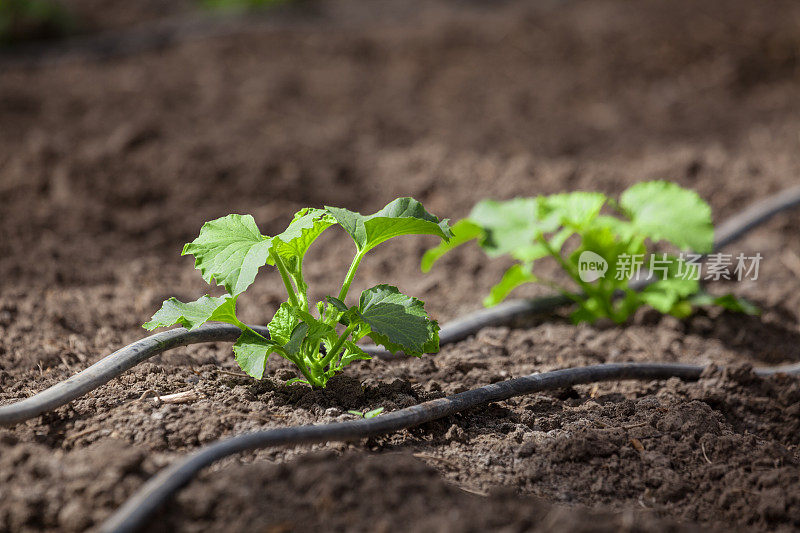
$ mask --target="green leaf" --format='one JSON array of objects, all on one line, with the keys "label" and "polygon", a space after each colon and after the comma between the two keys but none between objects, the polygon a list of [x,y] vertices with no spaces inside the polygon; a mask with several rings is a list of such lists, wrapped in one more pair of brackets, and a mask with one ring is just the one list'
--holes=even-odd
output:
[{"label": "green leaf", "polygon": [[396,199],[379,211],[369,216],[364,216],[360,214],[346,209],[326,206],[325,210],[332,215],[354,240],[360,252],[365,252],[393,237],[415,234],[428,234],[438,236],[445,240],[449,240],[452,234],[447,220],[441,220],[426,211],[420,203],[412,198],[407,197]]},{"label": "green leaf", "polygon": [[193,241],[185,245],[181,255],[191,254],[195,256],[195,267],[200,270],[204,279],[210,284],[212,280],[226,288],[229,294],[236,296],[252,284],[259,268],[266,263],[272,241],[260,233],[252,216],[232,214],[206,223],[202,227],[199,236]]},{"label": "green leaf", "polygon": [[[530,244],[521,246],[510,252],[510,255],[517,260],[524,263],[531,263],[537,260],[549,256],[549,251],[546,246],[539,242]],[[553,248],[557,250],[559,248]]]},{"label": "green leaf", "polygon": [[719,306],[731,311],[744,313],[750,315],[757,316],[761,314],[761,310],[757,305],[745,298],[737,297],[731,293],[715,298],[714,305]]},{"label": "green leaf", "polygon": [[744,298],[740,298],[730,293],[720,296],[714,296],[705,291],[701,291],[691,297],[690,301],[693,305],[700,306],[718,306],[734,312],[738,312],[750,315],[759,315],[761,311],[755,304]]},{"label": "green leaf", "polygon": [[[629,280],[647,275],[648,265],[646,241],[667,240],[679,247],[691,247],[699,252],[708,251],[713,241],[710,207],[695,193],[665,181],[637,184],[623,194],[619,206],[601,193],[583,191],[501,201],[487,200],[478,203],[467,218],[454,225],[454,239],[429,251],[423,259],[422,267],[425,271],[442,255],[459,244],[476,238],[489,257],[509,255],[519,262],[508,269],[483,302],[488,306],[499,303],[514,289],[524,283],[537,281],[533,273],[534,262],[553,254],[567,273],[583,289],[584,297],[572,318],[577,321],[592,321],[605,316],[621,324],[641,305],[649,304],[663,312],[678,314],[686,311],[685,299],[698,288],[692,280],[668,279],[650,286],[641,294],[629,289]],[[608,202],[627,217],[600,214]],[[576,234],[580,239],[576,250],[565,243]],[[614,299],[619,290],[626,295],[621,299]],[[653,261],[655,271],[664,264]],[[671,271],[667,278],[677,278]]]},{"label": "green leaf", "polygon": [[682,300],[678,302],[670,309],[669,314],[681,319],[687,318],[691,315],[693,311],[693,307],[691,303],[687,300]]},{"label": "green leaf", "polygon": [[397,288],[389,285],[378,285],[362,292],[360,299],[359,310],[361,318],[370,328],[369,336],[378,344],[382,345],[392,352],[402,351],[409,355],[416,356],[426,353],[436,352],[439,348],[438,325],[436,321],[428,319],[422,301],[402,294]]},{"label": "green leaf", "polygon": [[[308,313],[297,309],[288,309],[289,312],[293,313],[292,317],[283,319],[280,323],[280,337],[274,337],[275,341],[283,346],[284,350],[290,355],[295,356],[300,353],[304,342],[317,348],[322,340],[328,340],[335,335],[335,329],[330,325],[316,319]],[[288,331],[288,326],[292,324],[291,318],[295,321],[292,329]],[[303,320],[297,323],[298,318]]]},{"label": "green leaf", "polygon": [[380,407],[366,412],[355,410],[348,410],[347,413],[356,416],[360,418],[369,419],[373,418],[379,415],[384,411],[384,407]]},{"label": "green leaf", "polygon": [[[653,274],[657,279],[638,293],[631,292],[628,296],[632,299],[627,312],[632,313],[640,305],[649,305],[660,312],[672,314],[678,316],[685,312],[685,306],[681,304],[685,299],[699,290],[699,281],[692,279],[687,279],[678,276],[679,263],[676,257],[668,256],[656,257],[657,261],[668,261],[660,266],[666,266],[666,272],[661,272],[656,265]],[[649,270],[650,262],[646,259],[642,267],[643,274]]]},{"label": "green leaf", "polygon": [[650,306],[662,313],[668,313],[679,300],[679,297],[674,293],[667,291],[650,291],[640,295],[641,302]]},{"label": "green leaf", "polygon": [[484,230],[485,236],[480,244],[491,258],[510,253],[532,246],[541,235],[557,230],[559,224],[557,219],[542,219],[541,214],[541,198],[516,198],[504,202],[489,200],[482,201],[475,206],[469,216],[470,220]]},{"label": "green leaf", "polygon": [[[532,263],[539,259],[549,256],[550,252],[546,246],[540,242],[537,242],[532,244],[521,246],[511,252],[511,256],[515,259],[523,263]],[[573,229],[569,228],[564,228],[555,233],[547,241],[550,248],[559,254],[567,239],[575,233]]]},{"label": "green leaf", "polygon": [[548,255],[547,249],[536,241],[546,234],[557,232],[550,240],[550,245],[559,250],[564,243],[574,232],[586,229],[598,215],[606,200],[602,193],[578,192],[552,195],[547,197],[517,198],[503,202],[488,200],[478,203],[469,216],[470,221],[484,231],[486,235],[481,244],[489,255],[493,257],[506,254],[510,254],[520,261],[529,262]]},{"label": "green leaf", "polygon": [[311,321],[306,321],[309,325],[309,329],[306,335],[306,342],[315,347],[324,341],[328,341],[328,345],[332,347],[332,344],[338,336],[334,327],[321,321],[317,320],[312,317]]},{"label": "green leaf", "polygon": [[550,238],[548,242],[550,247],[557,252],[561,252],[561,250],[566,242],[575,232],[568,228],[564,228],[556,233]]},{"label": "green leaf", "polygon": [[[641,302],[649,305],[661,312],[679,315],[684,312],[683,306],[680,305],[685,299],[698,292],[700,286],[698,280],[678,277],[679,262],[675,257],[667,256],[668,261],[666,275],[666,279],[659,279],[646,287],[638,294]],[[663,275],[655,272],[656,276]]]},{"label": "green leaf", "polygon": [[450,251],[466,243],[484,236],[484,232],[482,228],[467,218],[459,221],[451,227],[453,236],[447,241],[442,241],[436,246],[426,251],[421,261],[421,268],[423,272],[428,272],[436,261]]},{"label": "green leaf", "polygon": [[596,299],[592,299],[591,298],[580,302],[576,310],[571,313],[570,317],[574,324],[585,323],[592,323],[600,318],[607,317],[607,314]]},{"label": "green leaf", "polygon": [[[639,241],[632,241],[620,240],[609,227],[602,225],[584,230],[581,235],[581,242],[579,246],[569,257],[569,261],[575,272],[579,272],[579,262],[581,254],[585,251],[593,252],[603,258],[608,264],[608,269],[602,279],[620,288],[628,286],[628,277],[625,271],[620,274],[621,280],[617,280],[619,267],[626,268],[619,259],[624,255],[631,256],[644,254],[646,247]],[[642,259],[641,274],[646,275],[647,263]],[[593,284],[598,284],[599,280]]]},{"label": "green leaf", "polygon": [[247,374],[257,379],[262,379],[268,355],[273,351],[274,343],[247,327],[242,333],[234,345],[233,350],[235,355],[235,359],[242,370]]},{"label": "green leaf", "polygon": [[335,297],[331,296],[326,296],[326,300],[334,306],[338,310],[342,312],[347,312],[348,308],[344,302]]},{"label": "green leaf", "polygon": [[283,302],[280,306],[270,322],[267,326],[270,334],[270,338],[278,344],[282,346],[289,342],[292,332],[297,325],[299,321],[295,315],[290,304]]},{"label": "green leaf", "polygon": [[[304,208],[296,213],[286,230],[272,239],[273,251],[286,258],[297,258],[302,259],[310,246],[327,228],[336,223],[336,219],[322,209]],[[274,264],[273,259],[268,259],[268,264]]]},{"label": "green leaf", "polygon": [[361,349],[358,345],[349,340],[344,343],[345,351],[340,363],[339,367],[342,368],[357,360],[369,360],[373,358]]},{"label": "green leaf", "polygon": [[500,282],[495,285],[491,288],[490,293],[484,300],[484,306],[489,307],[496,305],[503,301],[515,288],[526,283],[536,281],[536,277],[532,274],[532,266],[518,263],[511,266],[504,274]]},{"label": "green leaf", "polygon": [[633,224],[629,221],[611,216],[601,215],[595,219],[593,226],[599,228],[607,228],[621,240],[624,241],[628,241],[632,239],[637,232]]},{"label": "green leaf", "polygon": [[290,385],[298,383],[306,384],[307,385],[311,385],[308,380],[301,378],[292,378],[285,382],[285,385]]},{"label": "green leaf", "polygon": [[682,188],[676,184],[664,181],[641,182],[629,188],[621,195],[620,206],[629,217],[636,230],[654,241],[665,240],[682,249],[689,249],[701,253],[706,253],[712,250],[714,234],[710,207],[696,192]]},{"label": "green leaf", "polygon": [[300,350],[301,345],[309,330],[309,324],[305,322],[300,322],[292,331],[288,342],[282,347],[291,355],[296,355]]},{"label": "green leaf", "polygon": [[384,411],[384,407],[381,407],[374,409],[364,413],[363,417],[366,419],[370,419],[375,417],[379,415]]},{"label": "green leaf", "polygon": [[185,303],[173,298],[164,301],[161,309],[154,314],[149,322],[145,323],[142,327],[150,331],[159,327],[167,327],[176,324],[180,324],[189,330],[193,330],[208,321],[220,321],[236,325],[240,324],[235,314],[235,309],[237,297],[226,296],[222,297],[213,297],[206,295],[193,302]]},{"label": "green leaf", "polygon": [[691,279],[669,278],[665,280],[660,280],[648,286],[640,292],[642,300],[663,313],[668,313],[672,306],[680,300],[684,299],[695,293],[699,288],[699,281]]},{"label": "green leaf", "polygon": [[308,323],[311,325],[316,324],[321,322],[308,312],[298,308],[295,308],[293,311],[299,319]]},{"label": "green leaf", "polygon": [[673,291],[651,285],[641,292],[639,299],[642,304],[647,304],[662,313],[668,313],[682,299],[679,295]]},{"label": "green leaf", "polygon": [[606,201],[606,196],[600,192],[578,192],[555,194],[542,198],[544,217],[557,219],[561,225],[580,231],[589,226],[598,215]]}]

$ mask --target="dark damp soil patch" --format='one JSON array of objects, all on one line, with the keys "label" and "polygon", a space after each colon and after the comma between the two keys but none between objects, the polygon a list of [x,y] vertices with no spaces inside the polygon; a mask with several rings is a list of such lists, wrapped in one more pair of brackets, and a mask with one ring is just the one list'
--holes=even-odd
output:
[{"label": "dark damp soil patch", "polygon": [[[159,517],[159,531],[188,531],[198,527],[231,528],[244,531],[254,527],[291,531],[327,530],[332,531],[394,531],[400,523],[403,530],[412,531],[615,531],[622,527],[642,531],[691,531],[695,528],[655,517],[653,513],[642,510],[625,513],[594,512],[553,506],[538,498],[517,496],[511,489],[495,489],[487,495],[470,493],[445,482],[436,470],[408,453],[371,454],[347,452],[342,456],[330,452],[307,455],[289,464],[235,465],[207,477],[181,496],[175,508]],[[257,496],[256,505],[240,507],[226,503],[229,498],[239,500]],[[230,492],[231,479],[239,479],[235,492]]]}]

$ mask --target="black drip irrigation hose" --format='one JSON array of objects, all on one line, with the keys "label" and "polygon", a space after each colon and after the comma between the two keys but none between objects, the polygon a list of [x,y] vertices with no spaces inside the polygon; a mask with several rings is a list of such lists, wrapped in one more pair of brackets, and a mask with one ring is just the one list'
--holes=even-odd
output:
[{"label": "black drip irrigation hose", "polygon": [[[213,324],[189,331],[182,327],[158,333],[132,343],[110,354],[79,373],[33,396],[12,404],[0,407],[0,426],[11,425],[30,419],[68,403],[99,387],[140,363],[150,358],[173,348],[199,343],[221,341],[235,341],[242,332],[238,327],[227,324]],[[252,326],[260,334],[268,333],[267,328],[262,326]]]},{"label": "black drip irrigation hose", "polygon": [[[481,405],[527,394],[577,385],[614,380],[661,380],[676,377],[688,381],[700,379],[704,366],[677,364],[639,363],[614,363],[559,370],[515,378],[420,404],[373,418],[328,424],[281,428],[249,433],[216,442],[170,465],[148,481],[100,527],[102,533],[122,533],[139,531],[156,511],[175,493],[190,482],[202,469],[223,458],[236,453],[268,447],[343,441],[355,441],[371,436],[402,430],[451,415]],[[754,369],[757,375],[770,375],[780,372],[800,374],[800,364],[780,370],[773,368]]]},{"label": "black drip irrigation hose", "polygon": [[[172,348],[206,342],[234,342],[242,332],[237,327],[225,324],[211,324],[189,331],[179,328],[155,334],[130,344],[107,356],[83,371],[31,397],[9,405],[0,406],[0,426],[11,425],[30,419],[61,406],[106,383],[141,362]],[[478,311],[444,325],[440,332],[440,345],[462,341],[482,328],[506,324],[519,317],[533,314],[550,312],[572,302],[568,297],[559,295],[527,300],[512,300],[488,309]],[[714,246],[715,251],[733,242],[779,213],[800,205],[800,185],[783,191],[758,202],[721,224],[717,230]],[[364,350],[374,356],[388,359],[396,356],[376,346],[363,346]],[[252,326],[259,334],[268,335],[267,327]]]}]

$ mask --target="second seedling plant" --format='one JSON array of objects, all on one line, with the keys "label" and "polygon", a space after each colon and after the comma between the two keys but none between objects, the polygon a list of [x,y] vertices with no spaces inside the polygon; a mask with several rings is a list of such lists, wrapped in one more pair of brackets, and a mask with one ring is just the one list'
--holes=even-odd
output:
[{"label": "second seedling plant", "polygon": [[[618,201],[598,192],[575,192],[500,201],[484,200],[476,205],[469,216],[453,225],[454,237],[427,252],[421,263],[425,272],[447,252],[475,239],[489,257],[510,256],[515,262],[492,289],[484,301],[485,306],[497,305],[519,286],[533,281],[547,284],[576,302],[578,307],[572,315],[574,322],[591,322],[604,317],[622,324],[639,307],[647,305],[661,312],[686,318],[699,305],[715,305],[739,312],[758,313],[753,305],[730,294],[716,297],[702,291],[698,280],[680,271],[680,261],[669,253],[659,253],[666,268],[661,278],[652,279],[644,288],[632,286],[629,279],[617,271],[619,257],[642,257],[656,253],[648,244],[663,243],[681,251],[692,250],[697,258],[713,249],[714,233],[710,206],[695,192],[666,181],[639,182],[623,192]],[[580,290],[579,294],[558,282],[544,278],[534,272],[534,266],[539,260],[550,257],[555,261]],[[608,271],[592,280],[583,279],[579,272],[584,252],[606,264]],[[576,243],[572,247],[567,244],[572,237]]]}]

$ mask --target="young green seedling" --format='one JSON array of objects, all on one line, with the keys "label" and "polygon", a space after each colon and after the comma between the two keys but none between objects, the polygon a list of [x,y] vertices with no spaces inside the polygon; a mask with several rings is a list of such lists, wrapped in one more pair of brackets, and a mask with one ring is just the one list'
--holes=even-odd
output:
[{"label": "young green seedling", "polygon": [[[753,305],[732,296],[713,297],[701,291],[698,279],[686,272],[686,263],[671,255],[649,253],[647,244],[662,241],[680,250],[692,250],[695,261],[712,249],[714,232],[710,206],[695,193],[670,182],[656,181],[636,184],[625,191],[617,202],[598,192],[577,192],[527,198],[518,198],[502,202],[489,200],[478,203],[468,217],[453,225],[453,238],[428,251],[421,262],[425,272],[441,257],[452,249],[476,239],[489,257],[509,255],[516,261],[505,273],[484,301],[485,306],[496,305],[518,286],[531,282],[544,283],[575,300],[578,306],[572,317],[575,322],[591,322],[603,316],[621,324],[640,306],[648,305],[663,313],[684,317],[691,313],[694,305],[711,304],[749,313],[758,312]],[[575,283],[582,294],[533,274],[533,263],[545,257],[552,257]],[[659,272],[647,287],[639,292],[630,286],[631,272],[639,266],[648,267],[645,258],[658,259]],[[578,247],[567,247],[567,240],[577,235]],[[600,214],[605,205],[614,214]]]},{"label": "young green seedling", "polygon": [[[393,352],[401,351],[413,356],[437,352],[439,348],[438,323],[427,316],[421,300],[402,294],[395,286],[381,284],[362,291],[357,306],[345,304],[349,289],[359,266],[366,254],[381,243],[398,236],[416,234],[434,235],[446,242],[452,236],[447,220],[440,220],[426,211],[414,198],[398,198],[373,215],[365,216],[343,208],[327,207],[323,209],[307,208],[299,211],[283,233],[270,238],[261,234],[252,216],[232,214],[204,224],[198,237],[184,247],[183,254],[194,254],[196,267],[208,283],[215,282],[228,292],[222,297],[205,296],[187,304],[170,297],[143,327],[149,330],[179,324],[191,330],[208,321],[220,321],[236,325],[243,331],[233,348],[237,363],[248,375],[261,379],[268,356],[275,353],[294,363],[304,376],[289,381],[300,381],[315,387],[324,387],[329,378],[352,362],[371,358],[355,343],[366,336]],[[352,238],[356,246],[356,252],[338,293],[312,305],[307,300],[308,287],[303,276],[303,258],[311,245],[328,227],[339,224]],[[265,265],[274,266],[280,275],[288,296],[268,324],[269,338],[261,335],[240,321],[236,315],[236,300],[253,282],[259,269]]]},{"label": "young green seedling", "polygon": [[360,418],[369,419],[373,418],[379,415],[384,411],[384,407],[379,407],[369,411],[364,412],[355,410],[350,410],[346,412]]}]

